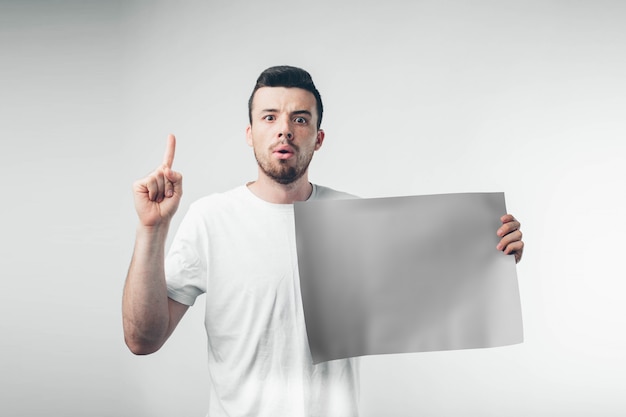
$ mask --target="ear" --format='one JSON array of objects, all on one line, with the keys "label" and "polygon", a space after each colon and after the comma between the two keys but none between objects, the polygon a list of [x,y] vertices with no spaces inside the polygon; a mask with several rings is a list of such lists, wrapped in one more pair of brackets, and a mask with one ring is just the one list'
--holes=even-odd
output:
[{"label": "ear", "polygon": [[253,146],[253,143],[251,129],[251,125],[248,125],[246,129],[246,140],[247,144],[251,147]]},{"label": "ear", "polygon": [[314,148],[316,151],[321,147],[325,137],[325,132],[321,129],[319,129],[317,133],[316,143]]}]

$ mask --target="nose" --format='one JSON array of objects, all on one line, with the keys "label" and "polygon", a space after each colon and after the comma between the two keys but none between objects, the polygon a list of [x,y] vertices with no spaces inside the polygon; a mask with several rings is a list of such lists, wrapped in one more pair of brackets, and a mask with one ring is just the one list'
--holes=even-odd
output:
[{"label": "nose", "polygon": [[288,120],[284,120],[279,124],[278,131],[278,138],[282,140],[284,138],[288,140],[292,140],[293,139],[293,135],[291,127],[291,125]]}]

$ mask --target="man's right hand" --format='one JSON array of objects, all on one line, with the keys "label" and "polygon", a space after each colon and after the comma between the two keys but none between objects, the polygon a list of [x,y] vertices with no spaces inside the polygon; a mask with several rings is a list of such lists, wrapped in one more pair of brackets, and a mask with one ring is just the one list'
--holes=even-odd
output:
[{"label": "man's right hand", "polygon": [[167,140],[167,145],[164,157],[163,162],[156,170],[146,177],[137,181],[133,185],[135,206],[141,224],[146,227],[153,227],[163,225],[167,225],[177,210],[182,194],[182,175],[176,172],[171,169],[173,162],[175,152],[176,140],[174,135],[170,134]]}]

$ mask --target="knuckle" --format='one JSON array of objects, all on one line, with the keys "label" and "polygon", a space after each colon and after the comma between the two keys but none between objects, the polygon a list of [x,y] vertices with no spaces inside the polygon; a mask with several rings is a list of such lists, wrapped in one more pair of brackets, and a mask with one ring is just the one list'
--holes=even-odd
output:
[{"label": "knuckle", "polygon": [[153,173],[149,176],[156,179],[163,176],[164,175],[163,171],[161,167],[160,167],[153,171]]}]

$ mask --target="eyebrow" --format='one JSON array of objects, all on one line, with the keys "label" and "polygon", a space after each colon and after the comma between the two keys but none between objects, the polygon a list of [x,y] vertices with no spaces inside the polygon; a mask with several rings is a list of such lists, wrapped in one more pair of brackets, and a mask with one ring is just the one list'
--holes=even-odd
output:
[{"label": "eyebrow", "polygon": [[[293,115],[299,115],[303,114],[312,117],[312,113],[310,111],[306,110],[297,110],[290,113]],[[260,111],[262,112],[260,113],[275,113],[279,111],[276,109],[264,109]]]}]

